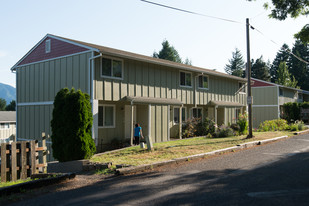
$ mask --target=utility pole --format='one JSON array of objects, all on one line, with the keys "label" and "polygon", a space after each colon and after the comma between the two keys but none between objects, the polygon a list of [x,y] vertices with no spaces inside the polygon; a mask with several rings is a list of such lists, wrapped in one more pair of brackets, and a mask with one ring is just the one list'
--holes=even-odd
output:
[{"label": "utility pole", "polygon": [[250,29],[249,19],[247,17],[246,22],[246,27],[247,45],[247,75],[248,83],[247,81],[248,93],[247,98],[248,110],[249,128],[249,133],[247,137],[247,138],[251,138],[253,137],[252,128],[252,106],[253,100],[251,92],[251,72],[250,47],[249,29]]}]

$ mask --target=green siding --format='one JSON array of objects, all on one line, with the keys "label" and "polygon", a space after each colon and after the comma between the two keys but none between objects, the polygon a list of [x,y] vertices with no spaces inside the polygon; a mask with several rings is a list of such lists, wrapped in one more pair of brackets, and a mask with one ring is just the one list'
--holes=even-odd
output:
[{"label": "green siding", "polygon": [[277,105],[278,103],[278,87],[276,86],[272,87],[253,87],[252,90],[253,101],[253,105]]},{"label": "green siding", "polygon": [[[291,102],[297,102],[297,95],[296,97],[295,94],[296,91],[290,89],[282,88],[283,94],[283,96],[280,96],[279,99],[279,105],[283,105],[284,103]],[[294,98],[295,96],[296,98]]]},{"label": "green siding", "polygon": [[270,107],[253,107],[252,110],[253,122],[253,126],[254,128],[258,128],[260,124],[261,123],[266,120],[269,120],[278,119],[278,108],[277,106],[274,106]]},{"label": "green siding", "polygon": [[[17,87],[18,103],[36,102],[40,102],[53,101],[56,94],[60,89],[66,87],[71,88],[80,89],[84,92],[88,92],[89,88],[89,71],[87,62],[92,53],[86,53],[71,57],[67,57],[46,62],[28,65],[17,68],[17,74],[18,78]],[[77,80],[77,75],[79,76],[78,81]]]},{"label": "green siding", "polygon": [[[100,64],[100,59],[96,59],[95,62],[96,67],[95,72],[95,79],[94,98],[99,100],[112,101],[116,101],[127,96],[140,96],[147,97],[170,98],[175,98],[181,101],[185,104],[195,104],[194,95],[194,89],[195,77],[201,73],[192,73],[192,88],[182,87],[179,84],[179,70],[164,66],[124,59],[123,63],[124,67],[123,74],[123,80],[101,77]],[[235,94],[238,89],[238,81],[227,78],[218,77],[209,75],[209,89],[197,89],[196,95],[197,105],[206,105],[210,100],[238,102],[245,105],[246,103],[246,94]]]}]

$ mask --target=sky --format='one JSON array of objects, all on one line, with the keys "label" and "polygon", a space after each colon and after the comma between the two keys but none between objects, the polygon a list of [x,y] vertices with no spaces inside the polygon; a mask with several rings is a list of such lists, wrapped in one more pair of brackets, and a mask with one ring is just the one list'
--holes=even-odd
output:
[{"label": "sky", "polygon": [[203,16],[189,14],[153,5],[137,0],[55,0],[51,1],[31,0],[24,1],[16,0],[0,0],[0,82],[15,87],[15,74],[10,72],[10,68],[15,64],[48,33],[73,39],[118,49],[144,55],[151,56],[154,51],[158,52],[162,47],[161,43],[166,39],[173,45],[183,59],[187,58],[192,61],[192,65],[224,72],[224,68],[237,47],[246,61],[246,18],[250,19],[250,24],[257,30],[250,30],[250,46],[251,58],[256,59],[263,55],[263,60],[272,62],[283,43],[289,44],[290,49],[295,41],[293,35],[309,22],[309,17],[303,17],[281,21],[267,18],[270,11],[264,10],[263,5],[268,0],[258,0],[251,2],[244,0],[219,0],[215,1],[205,0],[153,0],[153,2],[191,11],[209,16],[233,20],[238,23],[229,22]]}]

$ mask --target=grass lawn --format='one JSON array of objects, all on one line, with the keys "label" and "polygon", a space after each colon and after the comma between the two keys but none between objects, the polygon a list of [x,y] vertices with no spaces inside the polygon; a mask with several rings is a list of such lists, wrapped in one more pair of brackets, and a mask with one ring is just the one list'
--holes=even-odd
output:
[{"label": "grass lawn", "polygon": [[103,154],[92,157],[90,161],[95,162],[102,162],[100,163],[112,162],[113,165],[120,164],[134,165],[134,166],[153,163],[157,162],[164,161],[196,154],[204,153],[233,146],[243,143],[248,142],[259,140],[263,140],[286,135],[293,136],[293,132],[281,131],[274,132],[254,132],[254,138],[249,139],[245,139],[247,135],[233,137],[219,138],[212,138],[198,137],[172,141],[159,143],[154,143],[154,151],[150,152],[145,149],[142,149],[138,146],[131,147],[118,151]]},{"label": "grass lawn", "polygon": [[[5,187],[12,186],[13,185],[22,183],[32,181],[32,179],[28,178],[24,180],[18,180],[15,182],[11,182],[13,181],[9,182],[0,182],[0,188]],[[0,180],[1,181],[1,177]]]}]

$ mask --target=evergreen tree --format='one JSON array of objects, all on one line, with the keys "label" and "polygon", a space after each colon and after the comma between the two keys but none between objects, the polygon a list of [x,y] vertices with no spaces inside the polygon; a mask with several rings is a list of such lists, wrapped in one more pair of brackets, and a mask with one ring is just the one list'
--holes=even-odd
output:
[{"label": "evergreen tree", "polygon": [[232,52],[232,57],[233,58],[229,59],[229,64],[226,64],[225,68],[225,72],[228,74],[236,76],[243,77],[243,72],[245,67],[245,63],[243,59],[243,57],[240,51],[236,47],[235,52]]},{"label": "evergreen tree", "polygon": [[2,98],[0,98],[0,111],[5,111],[6,105],[6,100]]},{"label": "evergreen tree", "polygon": [[171,46],[167,40],[164,40],[162,43],[162,48],[159,52],[159,53],[154,52],[153,55],[154,58],[158,58],[167,60],[179,63],[182,63],[182,61],[179,55],[177,50],[172,46]]},{"label": "evergreen tree", "polygon": [[269,66],[266,62],[264,62],[262,55],[261,57],[256,60],[257,61],[252,60],[251,75],[254,78],[266,81],[270,81],[270,77]]},{"label": "evergreen tree", "polygon": [[6,106],[6,111],[16,111],[16,104],[15,100],[12,100],[9,105]]},{"label": "evergreen tree", "polygon": [[70,91],[66,88],[60,90],[57,94],[55,98],[51,124],[52,130],[52,142],[53,156],[58,160],[62,162],[67,161],[75,160],[84,159],[90,158],[94,153],[96,149],[92,136],[91,128],[92,126],[92,115],[91,108],[90,99],[89,95],[80,91],[81,90],[76,91],[73,89]]},{"label": "evergreen tree", "polygon": [[[290,57],[287,63],[289,70],[289,71],[295,78],[298,82],[298,84],[300,88],[305,90],[309,90],[309,84],[308,80],[309,76],[309,65],[301,61],[291,54]],[[292,49],[292,53],[304,60],[308,62],[309,62],[309,45],[307,44],[303,44],[300,40],[296,40],[294,45]]]},{"label": "evergreen tree", "polygon": [[278,72],[278,78],[276,82],[275,83],[285,86],[295,88],[297,87],[297,82],[294,77],[295,76],[290,75],[289,71],[288,70],[288,66],[287,68],[286,62],[282,61],[279,65]]},{"label": "evergreen tree", "polygon": [[287,62],[289,58],[290,54],[286,51],[289,50],[289,46],[287,44],[283,44],[279,51],[277,53],[275,59],[274,59],[270,68],[270,70],[271,82],[275,83],[277,81],[278,77],[278,75],[277,74],[280,63],[284,61],[285,62]]}]

